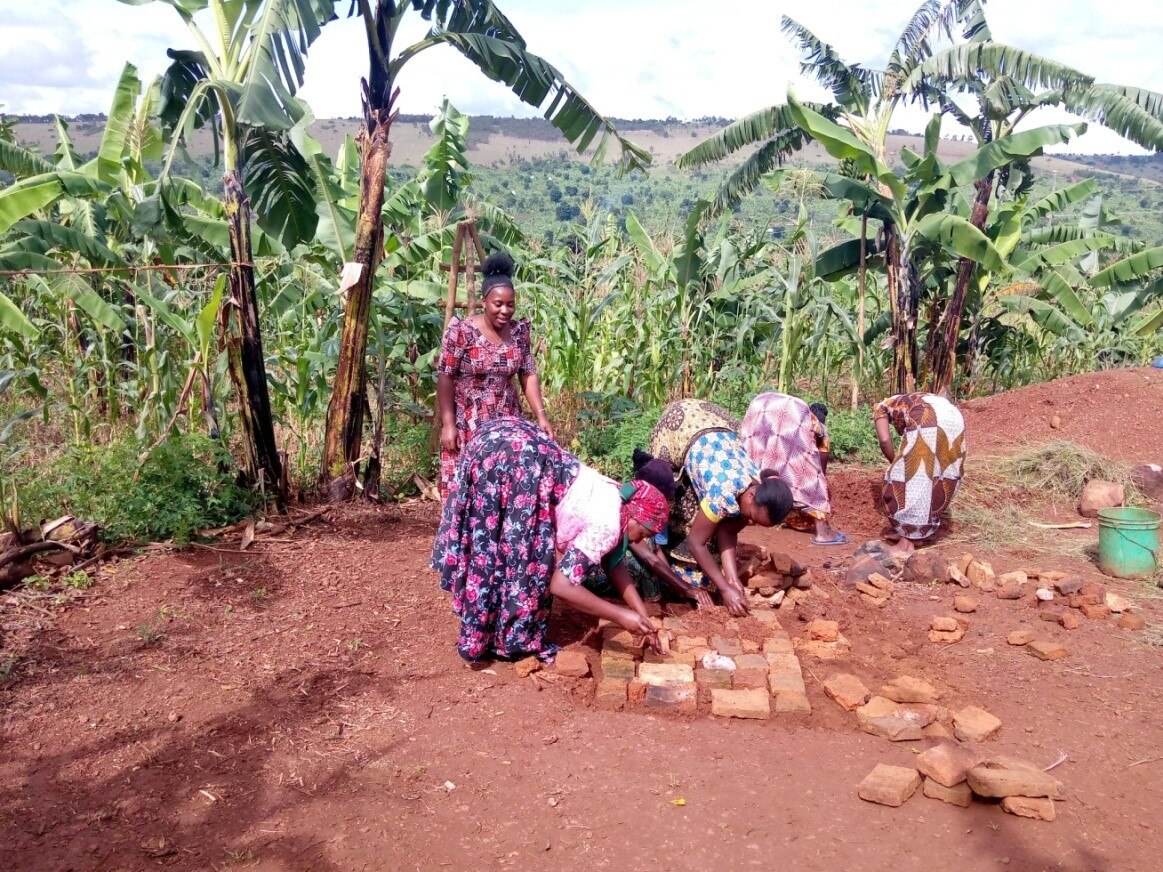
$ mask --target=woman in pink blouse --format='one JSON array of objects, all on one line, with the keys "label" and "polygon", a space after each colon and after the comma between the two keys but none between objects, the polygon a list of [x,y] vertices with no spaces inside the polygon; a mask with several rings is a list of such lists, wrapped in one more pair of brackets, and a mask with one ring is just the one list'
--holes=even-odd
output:
[{"label": "woman in pink blouse", "polygon": [[454,318],[445,330],[438,366],[437,395],[441,427],[440,489],[442,497],[447,497],[452,485],[461,449],[481,425],[498,417],[521,416],[520,404],[514,382],[515,375],[540,428],[553,438],[552,430],[545,412],[538,376],[532,354],[528,319],[514,320],[515,298],[513,279],[514,263],[506,252],[495,252],[483,264],[482,296],[483,312],[463,319]]}]

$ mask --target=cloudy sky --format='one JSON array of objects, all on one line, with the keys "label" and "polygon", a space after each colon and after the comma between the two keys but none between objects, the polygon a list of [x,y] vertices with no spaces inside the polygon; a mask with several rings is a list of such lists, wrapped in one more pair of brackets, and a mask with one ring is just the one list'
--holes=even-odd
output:
[{"label": "cloudy sky", "polygon": [[[799,76],[797,52],[779,30],[780,16],[787,12],[838,49],[847,61],[875,64],[885,59],[898,32],[921,0],[816,0],[810,4],[774,0],[500,0],[499,4],[525,37],[531,49],[553,62],[603,114],[632,118],[738,116],[783,100],[790,84],[806,99],[819,94]],[[167,47],[193,47],[190,36],[173,9],[161,2],[132,7],[113,0],[3,0],[0,23],[0,104],[7,113],[105,112],[122,65],[131,60],[145,79],[165,69]],[[993,0],[986,6],[995,38],[1045,55],[1095,75],[1096,79],[1163,91],[1163,3],[1132,0]],[[445,95],[461,110],[471,114],[526,115],[535,113],[450,50],[433,49],[409,63],[401,78],[401,109],[408,113],[430,113]],[[363,36],[353,20],[331,23],[311,51],[304,95],[319,118],[358,114],[358,81],[366,65]],[[1106,131],[1093,131],[1069,150],[1141,153],[1138,149]],[[919,114],[902,113],[898,125],[919,130],[925,121]],[[418,16],[413,29],[401,35],[401,46],[423,35]],[[1038,122],[1049,123],[1070,118],[1047,113]]]}]

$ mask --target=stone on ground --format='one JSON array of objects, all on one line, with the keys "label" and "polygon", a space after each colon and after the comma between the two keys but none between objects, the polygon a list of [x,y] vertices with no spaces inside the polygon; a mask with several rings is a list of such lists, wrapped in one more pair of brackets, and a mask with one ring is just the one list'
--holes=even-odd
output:
[{"label": "stone on ground", "polygon": [[809,639],[818,641],[829,642],[836,642],[839,637],[839,627],[837,622],[821,619],[817,619],[810,622],[808,626]]},{"label": "stone on ground", "polygon": [[984,761],[982,757],[974,751],[964,746],[950,742],[942,742],[921,753],[916,760],[918,770],[929,779],[945,787],[953,787],[965,781],[970,769]]},{"label": "stone on ground", "polygon": [[1083,585],[1081,579],[1075,576],[1069,576],[1054,580],[1053,586],[1057,593],[1063,596],[1068,596],[1079,592]]},{"label": "stone on ground", "polygon": [[967,706],[953,715],[954,734],[959,741],[981,742],[993,735],[1001,728],[1001,721],[990,713],[976,706]]},{"label": "stone on ground", "polygon": [[1027,645],[1037,637],[1034,631],[1026,629],[1012,631],[1007,637],[1008,644],[1015,646],[1020,646]]},{"label": "stone on ground", "polygon": [[1069,649],[1054,640],[1036,639],[1027,646],[1027,651],[1040,660],[1056,660],[1065,658],[1069,653]]},{"label": "stone on ground", "polygon": [[712,689],[712,715],[748,719],[768,719],[770,715],[770,697],[767,691],[762,689],[738,690]]},{"label": "stone on ground", "polygon": [[823,685],[826,695],[847,711],[853,711],[867,703],[871,695],[869,690],[857,676],[846,673],[838,673],[824,681]]},{"label": "stone on ground", "polygon": [[1144,619],[1139,615],[1131,613],[1127,613],[1120,616],[1118,623],[1118,627],[1129,630],[1141,630],[1145,624]]},{"label": "stone on ground", "polygon": [[934,582],[944,583],[949,581],[948,562],[940,553],[931,549],[922,549],[913,552],[906,561],[904,569],[904,577],[906,581],[923,584]]},{"label": "stone on ground", "polygon": [[933,618],[931,624],[931,629],[942,632],[952,632],[958,630],[960,626],[956,618],[939,616]]},{"label": "stone on ground", "polygon": [[1082,620],[1075,611],[1065,611],[1059,618],[1059,624],[1067,630],[1073,630],[1081,626]]},{"label": "stone on ground", "polygon": [[1144,463],[1133,467],[1130,471],[1130,478],[1132,482],[1141,493],[1148,498],[1163,503],[1163,467],[1155,463]]},{"label": "stone on ground", "polygon": [[960,783],[950,787],[945,786],[930,778],[925,778],[923,785],[923,794],[927,797],[935,799],[966,809],[972,802],[973,794],[967,783]]},{"label": "stone on ground", "polygon": [[1112,592],[1107,592],[1105,599],[1105,605],[1109,608],[1112,613],[1119,614],[1129,611],[1133,608],[1133,604],[1126,598]]},{"label": "stone on ground", "polygon": [[870,575],[885,572],[886,566],[876,559],[868,555],[856,557],[847,572],[846,580],[849,585],[854,585],[859,582],[868,582]]},{"label": "stone on ground", "polygon": [[1084,616],[1090,619],[1103,620],[1109,618],[1111,613],[1109,607],[1104,603],[1095,604],[1091,603],[1084,603],[1080,609]]},{"label": "stone on ground", "polygon": [[915,769],[883,764],[878,764],[859,785],[858,794],[860,798],[870,802],[896,807],[903,805],[916,791],[921,785],[921,779]]},{"label": "stone on ground", "polygon": [[1090,518],[1097,518],[1101,509],[1111,508],[1123,505],[1126,497],[1125,488],[1122,484],[1095,479],[1086,483],[1083,488],[1079,504],[1079,515]]},{"label": "stone on ground", "polygon": [[990,563],[980,560],[973,560],[964,572],[972,584],[980,589],[987,591],[993,590],[996,585],[996,576]]},{"label": "stone on ground", "polygon": [[879,691],[879,695],[899,703],[918,703],[931,704],[940,698],[940,693],[930,684],[922,679],[907,675],[895,678],[883,685]]},{"label": "stone on ground", "polygon": [[967,614],[976,612],[978,605],[976,600],[968,596],[960,595],[954,597],[953,606],[954,610],[960,613]]},{"label": "stone on ground", "polygon": [[514,663],[514,671],[521,677],[527,677],[542,668],[541,662],[535,657],[528,657]]},{"label": "stone on ground", "polygon": [[1015,815],[1042,821],[1053,822],[1056,818],[1056,812],[1053,800],[1046,798],[1037,798],[1010,796],[1002,799],[1001,806],[1004,811]]},{"label": "stone on ground", "polygon": [[590,674],[590,666],[584,653],[577,651],[563,650],[557,654],[554,664],[555,671],[559,674],[570,677],[583,678]]}]

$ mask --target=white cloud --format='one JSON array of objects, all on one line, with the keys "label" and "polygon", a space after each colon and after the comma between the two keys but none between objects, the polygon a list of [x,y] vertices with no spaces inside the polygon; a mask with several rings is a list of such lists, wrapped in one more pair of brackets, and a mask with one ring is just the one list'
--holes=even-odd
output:
[{"label": "white cloud", "polygon": [[[532,49],[554,63],[602,113],[622,118],[736,116],[783,100],[790,83],[806,98],[821,93],[798,75],[799,50],[779,31],[780,15],[787,12],[837,48],[847,61],[880,63],[919,0],[881,0],[873,5],[834,0],[795,5],[787,0],[721,0],[715,4],[689,0],[499,0]],[[4,42],[0,46],[0,97],[9,112],[104,112],[123,63],[130,59],[145,78],[161,72],[166,67],[165,47],[190,47],[193,41],[172,9],[161,3],[135,7],[109,0],[37,0],[5,15]],[[1087,0],[993,0],[987,8],[995,38],[1044,54],[1107,80],[1163,91],[1163,5],[1110,0],[1100,5]],[[451,49],[436,48],[410,61],[400,79],[402,112],[429,114],[445,95],[463,111],[475,114],[536,114],[500,85],[489,81]],[[329,24],[311,51],[303,94],[319,117],[359,114],[359,79],[366,71],[366,51],[359,23],[349,20]],[[1092,131],[1072,149],[1138,151],[1108,132]],[[902,113],[899,126],[919,128],[924,119],[916,110]],[[423,35],[418,19],[399,36],[401,46]],[[1039,123],[1068,119],[1047,113]]]}]

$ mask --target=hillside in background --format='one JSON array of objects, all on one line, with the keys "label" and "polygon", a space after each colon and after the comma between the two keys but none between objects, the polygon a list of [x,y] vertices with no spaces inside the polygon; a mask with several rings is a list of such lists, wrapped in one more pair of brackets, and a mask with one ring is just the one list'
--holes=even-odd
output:
[{"label": "hillside in background", "polygon": [[[609,167],[591,167],[586,156],[576,154],[545,119],[478,116],[471,118],[468,153],[474,175],[471,191],[517,217],[529,236],[552,243],[564,224],[576,220],[589,205],[605,211],[621,222],[631,210],[653,234],[675,232],[697,199],[711,197],[731,166],[746,155],[695,171],[678,170],[674,162],[679,156],[726,125],[731,119],[708,118],[697,121],[614,119],[620,130],[651,153],[654,163],[651,173],[620,177]],[[1033,160],[1040,193],[1088,176],[1096,177],[1107,197],[1107,206],[1123,220],[1116,232],[1150,241],[1163,241],[1163,156],[1144,157],[1054,155]],[[760,189],[736,209],[736,217],[746,224],[767,224],[777,238],[798,214],[801,198],[822,236],[832,236],[829,227],[838,212],[836,203],[818,201],[800,187],[785,185],[779,193]],[[408,179],[433,141],[426,116],[401,116],[393,126],[390,172],[396,180]],[[190,147],[191,163],[179,163],[178,171],[213,191],[220,188],[219,172],[211,165],[212,148],[208,133],[198,133]],[[49,155],[56,149],[57,133],[51,117],[20,117],[17,138]],[[335,155],[346,136],[356,136],[360,123],[355,117],[317,120],[311,131],[330,155]],[[83,115],[71,120],[69,131],[80,154],[95,155],[104,126],[104,115]],[[835,163],[814,143],[795,156],[789,168],[829,169]],[[889,160],[899,164],[900,148],[923,149],[922,137],[898,131],[888,137]],[[963,140],[942,140],[938,151],[943,160],[954,161],[970,153],[973,143]]]}]

